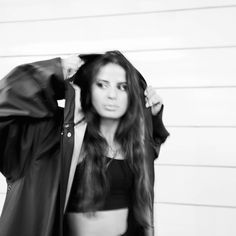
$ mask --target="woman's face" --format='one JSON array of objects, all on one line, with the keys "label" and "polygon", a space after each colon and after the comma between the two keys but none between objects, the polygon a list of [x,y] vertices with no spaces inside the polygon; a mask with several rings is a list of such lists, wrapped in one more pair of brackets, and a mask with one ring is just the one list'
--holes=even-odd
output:
[{"label": "woman's face", "polygon": [[102,67],[97,74],[92,84],[91,91],[92,104],[95,109],[101,118],[110,119],[119,119],[126,113],[128,105],[128,94],[127,89],[126,72],[122,67],[118,65],[113,63],[109,63]]}]

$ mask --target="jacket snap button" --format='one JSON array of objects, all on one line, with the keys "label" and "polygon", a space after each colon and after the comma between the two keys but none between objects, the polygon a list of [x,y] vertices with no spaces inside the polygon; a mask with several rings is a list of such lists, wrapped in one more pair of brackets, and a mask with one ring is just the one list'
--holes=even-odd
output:
[{"label": "jacket snap button", "polygon": [[72,132],[68,132],[67,135],[68,138],[70,138],[72,134],[70,133]]},{"label": "jacket snap button", "polygon": [[10,191],[12,187],[10,184],[9,184],[7,188],[8,191]]}]

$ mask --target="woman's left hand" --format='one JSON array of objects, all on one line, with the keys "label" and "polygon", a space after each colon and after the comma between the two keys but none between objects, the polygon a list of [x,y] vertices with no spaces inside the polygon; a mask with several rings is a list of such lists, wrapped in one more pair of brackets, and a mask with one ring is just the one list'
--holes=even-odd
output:
[{"label": "woman's left hand", "polygon": [[158,95],[153,87],[149,86],[148,86],[144,92],[146,103],[146,108],[151,107],[152,116],[153,115],[157,115],[157,114],[160,110],[162,106],[163,102],[162,98]]}]

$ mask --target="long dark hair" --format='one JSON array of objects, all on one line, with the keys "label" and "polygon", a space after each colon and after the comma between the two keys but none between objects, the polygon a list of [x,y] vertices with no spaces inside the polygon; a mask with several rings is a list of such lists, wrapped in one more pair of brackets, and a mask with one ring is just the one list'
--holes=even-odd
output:
[{"label": "long dark hair", "polygon": [[143,93],[140,88],[138,75],[136,70],[128,60],[118,51],[109,51],[104,54],[94,55],[92,60],[82,66],[76,74],[74,83],[81,87],[81,105],[84,112],[87,125],[83,146],[84,159],[82,163],[83,167],[83,172],[81,180],[81,187],[78,191],[80,198],[80,207],[86,211],[94,212],[100,208],[104,200],[104,196],[107,192],[109,187],[107,181],[105,163],[105,159],[100,157],[105,155],[108,145],[104,137],[102,137],[99,131],[100,118],[93,106],[91,100],[91,86],[100,68],[109,63],[113,63],[122,67],[126,72],[128,100],[128,107],[126,112],[121,118],[115,134],[115,140],[121,147],[125,158],[134,174],[134,183],[133,206],[134,214],[137,221],[146,227],[150,224],[149,217],[152,205],[151,194],[151,187],[145,160],[146,155],[144,142],[145,137],[144,114],[144,108]]}]

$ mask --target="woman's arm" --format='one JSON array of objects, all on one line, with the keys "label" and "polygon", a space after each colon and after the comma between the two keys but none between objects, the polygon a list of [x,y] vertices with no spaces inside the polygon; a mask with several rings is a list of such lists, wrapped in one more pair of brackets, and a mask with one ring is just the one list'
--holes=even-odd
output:
[{"label": "woman's arm", "polygon": [[59,116],[63,116],[60,109],[57,104],[57,100],[63,99],[65,95],[66,84],[65,80],[68,76],[67,73],[73,74],[80,65],[81,60],[77,55],[63,59],[58,58],[26,64],[18,66],[14,69],[0,81],[0,170],[6,177],[15,172],[19,172],[21,168],[23,170],[28,156],[32,156],[30,153],[34,151],[35,141],[40,142],[41,139],[45,140],[52,136],[51,134],[57,130],[59,126],[58,121]]},{"label": "woman's arm", "polygon": [[[35,149],[35,145],[39,146],[41,138],[48,135],[48,133],[54,130],[53,126],[57,121],[53,118],[59,112],[56,100],[64,97],[65,89],[65,83],[62,70],[60,57],[51,60],[36,62],[18,66],[14,69],[0,81],[0,171],[9,179],[16,178],[20,176],[24,170],[27,164],[27,160],[31,159]],[[36,145],[36,139],[38,143]]]},{"label": "woman's arm", "polygon": [[23,116],[39,118],[51,117],[57,110],[57,100],[64,98],[65,88],[65,83],[60,58],[55,58],[55,59],[37,62],[28,64],[20,65],[14,69],[0,81],[0,117]]},{"label": "woman's arm", "polygon": [[146,101],[146,106],[147,108],[151,107],[152,119],[152,124],[153,132],[152,134],[154,142],[154,148],[156,153],[156,157],[158,157],[160,149],[161,144],[165,142],[166,139],[169,135],[169,133],[165,127],[162,120],[163,112],[164,107],[162,98],[158,95],[153,87],[149,86],[148,86],[145,91],[144,93]]}]

